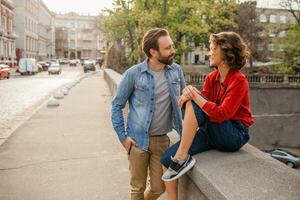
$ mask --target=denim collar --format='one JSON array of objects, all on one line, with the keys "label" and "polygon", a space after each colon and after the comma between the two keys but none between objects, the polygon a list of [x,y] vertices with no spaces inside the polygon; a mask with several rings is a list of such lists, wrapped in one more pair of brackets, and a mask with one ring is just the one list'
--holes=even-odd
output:
[{"label": "denim collar", "polygon": [[[149,62],[149,58],[145,59],[142,63],[141,70],[142,73],[148,71],[146,72],[150,73],[148,69],[149,69],[148,62]],[[169,69],[167,70],[171,69],[170,65],[166,65],[166,69]]]}]

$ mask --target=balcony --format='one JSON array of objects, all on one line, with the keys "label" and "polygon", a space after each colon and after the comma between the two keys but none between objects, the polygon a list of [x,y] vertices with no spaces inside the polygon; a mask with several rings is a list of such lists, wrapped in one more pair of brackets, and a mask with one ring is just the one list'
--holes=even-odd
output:
[{"label": "balcony", "polygon": [[92,37],[83,37],[79,39],[82,39],[80,40],[87,41],[92,41],[93,40]]},{"label": "balcony", "polygon": [[76,46],[74,45],[70,45],[69,48],[70,49],[74,50],[75,48],[76,50]]},{"label": "balcony", "polygon": [[7,37],[14,39],[18,38],[18,35],[14,32],[7,32]]},{"label": "balcony", "polygon": [[14,7],[14,2],[13,4],[12,0],[2,0],[1,3],[2,4],[11,9],[15,8]]},{"label": "balcony", "polygon": [[88,50],[95,50],[95,47],[94,46],[86,45],[79,45],[78,44],[77,49]]}]

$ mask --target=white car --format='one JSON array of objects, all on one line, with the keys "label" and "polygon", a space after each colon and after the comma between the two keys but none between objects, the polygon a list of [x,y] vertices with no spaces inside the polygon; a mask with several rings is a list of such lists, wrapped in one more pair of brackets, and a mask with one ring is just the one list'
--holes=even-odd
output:
[{"label": "white car", "polygon": [[48,73],[49,75],[52,74],[61,74],[61,68],[59,63],[51,63],[48,69]]}]

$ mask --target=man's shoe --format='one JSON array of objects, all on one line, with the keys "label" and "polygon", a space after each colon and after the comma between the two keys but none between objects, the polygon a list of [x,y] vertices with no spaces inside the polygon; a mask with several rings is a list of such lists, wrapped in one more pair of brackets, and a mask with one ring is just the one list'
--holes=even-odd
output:
[{"label": "man's shoe", "polygon": [[163,174],[162,179],[164,181],[172,181],[179,178],[180,177],[193,167],[196,162],[195,158],[194,158],[191,156],[189,154],[185,160],[175,159],[172,157],[171,156],[172,161],[169,167],[165,173]]}]

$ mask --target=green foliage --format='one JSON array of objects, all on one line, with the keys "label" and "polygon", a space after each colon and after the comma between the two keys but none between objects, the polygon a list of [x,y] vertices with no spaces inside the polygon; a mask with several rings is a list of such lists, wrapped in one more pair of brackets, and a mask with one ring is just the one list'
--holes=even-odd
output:
[{"label": "green foliage", "polygon": [[281,65],[277,65],[275,66],[273,71],[276,73],[285,74],[292,74],[293,72],[292,68],[287,67],[287,65],[283,63],[279,64]]},{"label": "green foliage", "polygon": [[300,27],[298,26],[295,27],[290,29],[287,33],[285,40],[283,44],[284,45],[283,50],[283,59],[282,64],[280,69],[284,71],[298,73],[300,72]]},{"label": "green foliage", "polygon": [[260,51],[257,50],[257,48],[258,44],[262,44],[264,40],[263,39],[258,33],[260,33],[263,29],[262,25],[259,22],[259,21],[256,9],[256,2],[254,1],[248,1],[241,3],[237,6],[236,11],[235,22],[237,23],[237,27],[235,31],[240,34],[243,39],[244,39],[251,51],[251,55],[249,64],[251,68],[253,63],[252,64],[253,59],[256,60],[265,60],[267,56],[264,52]]},{"label": "green foliage", "polygon": [[236,4],[234,0],[148,0],[114,0],[114,8],[110,10],[106,10],[105,14],[99,19],[105,38],[112,43],[116,42],[125,44],[127,52],[127,61],[128,67],[146,57],[141,50],[141,43],[143,36],[148,29],[155,27],[160,27],[168,29],[176,47],[176,52],[175,59],[179,63],[181,55],[191,50],[190,42],[197,44],[202,43],[208,43],[209,34],[228,30],[232,30],[235,26],[234,19],[234,11]]}]

